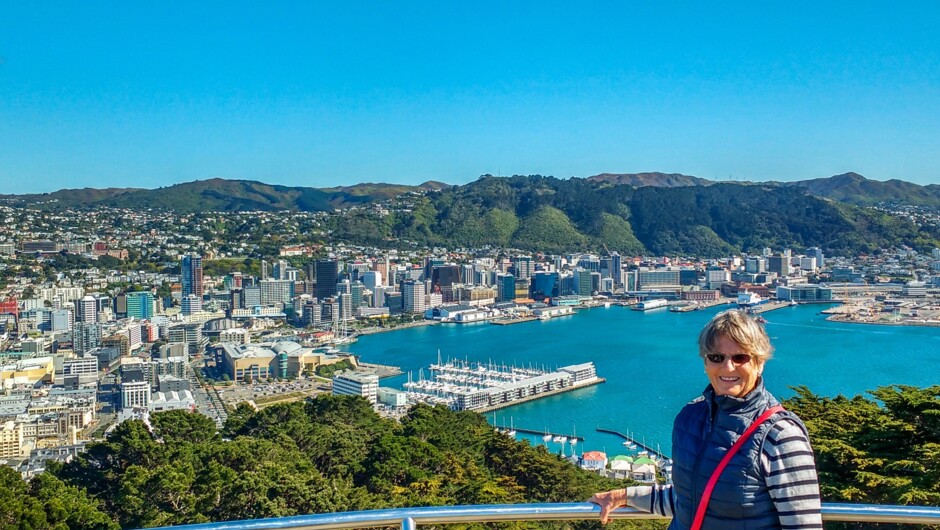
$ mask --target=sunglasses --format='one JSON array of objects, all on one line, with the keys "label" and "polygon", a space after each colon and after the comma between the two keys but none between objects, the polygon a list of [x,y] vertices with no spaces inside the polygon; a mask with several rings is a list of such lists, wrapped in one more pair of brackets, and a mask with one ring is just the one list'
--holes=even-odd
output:
[{"label": "sunglasses", "polygon": [[742,365],[751,361],[753,355],[741,353],[728,356],[723,354],[713,353],[704,355],[709,362],[716,364],[723,364],[729,356],[735,365]]}]

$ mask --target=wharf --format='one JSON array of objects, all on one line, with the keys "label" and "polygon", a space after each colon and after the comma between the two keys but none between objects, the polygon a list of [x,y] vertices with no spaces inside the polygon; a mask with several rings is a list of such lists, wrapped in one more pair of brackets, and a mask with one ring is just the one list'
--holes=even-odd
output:
[{"label": "wharf", "polygon": [[750,307],[750,311],[755,314],[760,314],[790,306],[789,301],[774,301]]},{"label": "wharf", "polygon": [[489,320],[490,324],[501,325],[509,325],[535,321],[541,320],[536,317],[519,317],[521,318],[499,319]]},{"label": "wharf", "polygon": [[[606,382],[606,379],[596,376],[593,380],[587,381],[580,384],[531,395],[511,401],[497,404],[492,406],[478,408],[472,409],[478,412],[483,413],[489,412],[505,408],[559,394],[588,387]],[[519,428],[515,430],[521,431]]]},{"label": "wharf", "polygon": [[626,441],[637,445],[637,447],[648,452],[652,456],[657,457],[655,458],[665,460],[669,458],[659,451],[637,440],[626,434],[612,430],[597,427],[596,431],[603,433],[616,435],[622,438]]},{"label": "wharf", "polygon": [[394,366],[363,362],[358,363],[359,368],[373,372],[380,378],[385,378],[400,375],[403,373],[400,367]]},{"label": "wharf", "polygon": [[565,437],[569,440],[573,439],[580,443],[584,441],[584,438],[580,436],[561,433],[556,433],[548,431],[541,430],[537,430],[514,427],[515,431],[522,433],[539,436]]}]

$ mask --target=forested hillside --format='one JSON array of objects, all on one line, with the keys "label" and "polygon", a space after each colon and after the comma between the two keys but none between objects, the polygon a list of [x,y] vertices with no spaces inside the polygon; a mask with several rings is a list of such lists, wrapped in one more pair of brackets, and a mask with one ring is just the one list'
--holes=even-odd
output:
[{"label": "forested hillside", "polygon": [[[100,521],[114,519],[121,528],[129,528],[383,508],[431,505],[582,501],[601,488],[613,487],[615,483],[574,467],[557,456],[496,433],[477,412],[457,413],[441,407],[416,406],[401,423],[380,418],[363,398],[323,396],[306,402],[273,406],[256,413],[245,405],[231,415],[223,433],[216,433],[214,423],[202,415],[179,411],[153,414],[151,433],[141,421],[125,421],[102,443],[95,444],[74,463],[54,468],[27,488],[8,468],[0,468],[0,512],[19,515],[6,520],[36,521],[18,528],[48,528],[64,522],[70,528],[106,528]],[[53,490],[66,493],[52,499]],[[4,514],[0,513],[0,528],[4,528]]]},{"label": "forested hillside", "polygon": [[450,188],[415,199],[412,209],[383,217],[358,212],[349,223],[337,218],[333,235],[365,243],[379,243],[395,237],[423,244],[463,247],[510,246],[532,251],[563,252],[609,249],[628,255],[650,253],[658,255],[677,254],[711,257],[769,247],[803,249],[814,245],[833,255],[851,255],[904,244],[925,250],[940,244],[940,236],[935,228],[917,227],[913,223],[872,210],[820,199],[794,187],[723,184],[677,187],[634,187],[598,181],[532,176],[517,176],[508,178],[484,177],[468,185]]},{"label": "forested hillside", "polygon": [[[380,418],[362,398],[324,396],[307,402],[273,406],[257,413],[244,405],[232,414],[221,434],[206,416],[180,411],[153,414],[151,432],[141,421],[127,421],[69,465],[55,465],[27,485],[8,467],[0,466],[0,528],[36,529],[57,528],[85,529],[126,528],[369,509],[428,505],[584,501],[594,492],[619,485],[572,466],[555,455],[496,433],[479,414],[418,405],[400,423]],[[805,419],[816,454],[824,502],[940,505],[940,386],[925,388],[894,386],[876,389],[870,397],[820,397],[803,388],[784,405]],[[588,522],[504,525],[511,528],[596,528],[598,523]],[[615,523],[630,528],[665,528],[664,522]]]}]

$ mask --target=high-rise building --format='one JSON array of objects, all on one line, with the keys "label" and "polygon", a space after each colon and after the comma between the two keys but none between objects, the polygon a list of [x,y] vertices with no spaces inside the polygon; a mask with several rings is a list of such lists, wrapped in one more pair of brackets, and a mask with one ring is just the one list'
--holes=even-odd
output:
[{"label": "high-rise building", "polygon": [[150,291],[126,292],[126,313],[129,318],[146,319],[152,318],[153,314],[153,295]]},{"label": "high-rise building", "polygon": [[577,266],[573,272],[573,286],[574,294],[581,296],[589,296],[593,295],[594,289],[594,284],[592,274],[594,271]]},{"label": "high-rise building", "polygon": [[339,273],[338,264],[336,260],[326,259],[328,260],[318,260],[315,265],[316,273],[316,297],[320,300],[335,296],[337,292],[336,286]]},{"label": "high-rise building", "polygon": [[513,275],[507,274],[498,274],[496,280],[498,301],[501,302],[512,301],[515,297],[516,279]]},{"label": "high-rise building", "polygon": [[185,297],[191,294],[197,296],[201,299],[203,295],[203,272],[202,257],[197,255],[184,255],[181,260],[181,272],[182,296]]},{"label": "high-rise building", "polygon": [[790,275],[790,257],[784,254],[775,254],[767,258],[767,270],[770,272],[776,272],[779,276],[784,277]]},{"label": "high-rise building", "polygon": [[95,298],[91,295],[87,295],[79,300],[75,300],[75,317],[76,321],[88,323],[97,323],[97,303]]},{"label": "high-rise building", "polygon": [[513,269],[517,278],[524,279],[530,278],[534,271],[534,265],[531,256],[517,256],[512,259],[513,265]]},{"label": "high-rise building", "polygon": [[202,298],[193,294],[189,294],[181,298],[181,314],[188,315],[198,312],[202,310]]},{"label": "high-rise building", "polygon": [[425,290],[423,282],[409,280],[402,283],[402,293],[403,311],[407,313],[422,313],[426,310],[425,297]]},{"label": "high-rise building", "polygon": [[95,322],[89,322],[79,321],[74,323],[72,334],[73,344],[73,350],[77,355],[81,356],[92,350],[101,346],[101,330],[100,325]]}]

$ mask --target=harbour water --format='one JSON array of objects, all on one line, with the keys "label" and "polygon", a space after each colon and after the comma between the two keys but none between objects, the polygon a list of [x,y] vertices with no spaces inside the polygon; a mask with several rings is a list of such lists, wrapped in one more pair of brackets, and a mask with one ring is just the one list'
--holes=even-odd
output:
[{"label": "harbour water", "polygon": [[[619,437],[596,432],[597,427],[628,433],[669,455],[671,423],[677,411],[707,385],[702,362],[698,359],[696,341],[699,330],[721,307],[685,313],[658,311],[638,312],[615,306],[583,310],[571,316],[510,326],[484,324],[428,326],[362,337],[347,348],[368,362],[397,365],[417,378],[418,371],[437,361],[438,349],[443,357],[553,368],[592,360],[607,383],[503,409],[485,417],[498,426],[511,425],[537,431],[574,433],[585,439],[576,450],[602,450],[611,455],[627,453]],[[827,306],[809,305],[779,309],[766,314],[766,326],[776,350],[764,373],[768,388],[781,399],[794,395],[790,387],[804,385],[819,395],[857,395],[880,386],[895,384],[922,386],[940,384],[940,328],[879,326],[827,322],[819,312]],[[383,380],[383,386],[401,387],[408,375]],[[561,444],[547,442],[550,450],[558,453]],[[528,436],[532,443],[544,444],[541,436]]]}]

